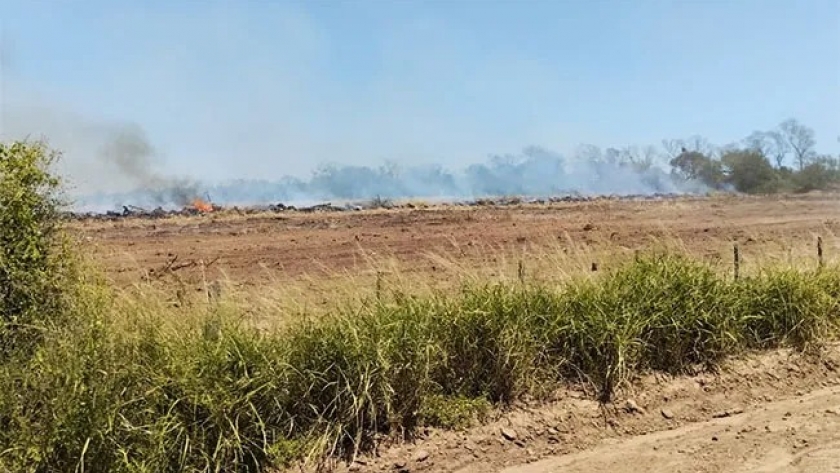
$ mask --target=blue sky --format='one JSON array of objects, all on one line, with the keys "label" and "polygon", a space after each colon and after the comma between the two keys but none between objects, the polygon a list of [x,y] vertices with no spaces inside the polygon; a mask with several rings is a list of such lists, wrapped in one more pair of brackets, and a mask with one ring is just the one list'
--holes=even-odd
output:
[{"label": "blue sky", "polygon": [[791,116],[816,130],[819,150],[834,153],[840,149],[840,0],[598,0],[262,1],[0,0],[1,132],[43,134],[65,151],[65,165],[91,188],[114,186],[120,181],[91,158],[101,125],[128,121],[142,127],[160,154],[155,164],[168,172],[215,180],[233,178],[279,178],[287,174],[306,176],[318,163],[378,164],[384,161],[438,163],[453,166],[484,160],[489,153],[515,153],[532,144],[569,154],[581,143],[609,146],[660,144],[662,139],[702,134],[719,145],[735,141],[758,129],[769,129]]}]

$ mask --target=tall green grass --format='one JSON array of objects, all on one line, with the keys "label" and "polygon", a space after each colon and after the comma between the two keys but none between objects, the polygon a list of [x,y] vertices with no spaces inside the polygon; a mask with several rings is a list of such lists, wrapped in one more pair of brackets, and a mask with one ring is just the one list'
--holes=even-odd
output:
[{"label": "tall green grass", "polygon": [[544,396],[564,383],[587,383],[606,402],[636,374],[656,371],[676,374],[713,369],[726,357],[751,350],[790,347],[804,350],[816,348],[837,334],[840,269],[829,267],[817,271],[771,270],[733,281],[699,262],[674,254],[650,254],[596,277],[577,278],[561,284],[470,284],[455,295],[384,292],[379,297],[350,304],[324,317],[302,317],[273,330],[251,326],[241,307],[224,301],[186,306],[175,313],[152,295],[125,295],[91,291],[86,317],[49,333],[30,360],[2,365],[0,408],[0,469],[15,471],[214,471],[262,471],[304,458],[319,459],[325,455],[352,456],[385,436],[409,437],[423,425],[460,428],[480,418],[492,406],[503,406],[524,396]]}]

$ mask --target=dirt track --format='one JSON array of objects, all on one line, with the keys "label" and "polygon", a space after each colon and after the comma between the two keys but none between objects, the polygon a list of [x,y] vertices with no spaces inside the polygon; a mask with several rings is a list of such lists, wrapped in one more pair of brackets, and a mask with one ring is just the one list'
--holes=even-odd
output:
[{"label": "dirt track", "polygon": [[822,235],[829,250],[836,244],[834,236],[840,229],[840,199],[836,194],[787,197],[699,199],[655,202],[605,201],[500,207],[451,207],[315,214],[285,213],[239,216],[231,213],[156,221],[132,220],[74,224],[116,281],[133,282],[143,271],[164,266],[176,254],[179,262],[214,261],[212,278],[223,270],[228,277],[239,282],[264,282],[279,274],[286,276],[358,269],[368,265],[362,254],[394,258],[415,273],[438,271],[428,254],[448,254],[463,262],[479,262],[500,250],[519,251],[550,245],[565,247],[572,245],[632,249],[647,245],[655,238],[677,238],[688,250],[703,256],[719,256],[731,251],[731,241],[739,241],[746,255],[782,252],[786,248],[813,244],[816,235]]},{"label": "dirt track", "polygon": [[560,391],[554,403],[519,406],[485,425],[465,432],[431,432],[414,443],[383,448],[377,456],[361,458],[355,465],[338,467],[340,472],[413,471],[472,473],[502,472],[507,473],[584,473],[607,472],[756,473],[807,472],[822,473],[840,471],[840,346],[832,346],[819,359],[782,351],[754,355],[727,363],[720,373],[674,378],[650,376],[636,381],[633,387],[620,393],[614,404],[602,405],[578,390]]},{"label": "dirt track", "polygon": [[504,469],[502,473],[584,473],[606,471],[617,473],[647,471],[687,472],[780,473],[784,472],[823,473],[840,471],[840,388],[832,387],[818,390],[807,395],[766,404],[752,412],[685,426],[674,430],[665,431],[621,441],[610,441],[588,451],[548,459],[532,464]]}]

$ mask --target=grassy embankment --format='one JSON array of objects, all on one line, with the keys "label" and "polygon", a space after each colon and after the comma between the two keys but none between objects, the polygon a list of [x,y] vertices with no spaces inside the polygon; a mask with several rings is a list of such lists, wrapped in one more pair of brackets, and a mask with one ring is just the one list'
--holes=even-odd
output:
[{"label": "grassy embankment", "polygon": [[175,307],[149,286],[121,292],[108,287],[69,250],[49,208],[55,204],[44,190],[56,187],[40,169],[48,162],[44,148],[22,144],[0,147],[0,236],[3,242],[0,277],[8,289],[0,297],[3,351],[0,393],[0,468],[11,471],[255,471],[282,466],[305,456],[346,455],[368,447],[382,435],[408,435],[420,425],[460,428],[493,408],[527,395],[541,397],[563,383],[587,383],[605,401],[636,373],[655,371],[680,373],[713,368],[729,355],[781,347],[813,349],[836,336],[840,296],[840,267],[767,270],[732,279],[701,263],[675,253],[645,253],[615,269],[556,282],[472,282],[457,292],[401,292],[392,286],[313,318],[304,313],[275,314],[288,322],[273,328],[255,327],[243,303],[232,298],[190,300]]}]

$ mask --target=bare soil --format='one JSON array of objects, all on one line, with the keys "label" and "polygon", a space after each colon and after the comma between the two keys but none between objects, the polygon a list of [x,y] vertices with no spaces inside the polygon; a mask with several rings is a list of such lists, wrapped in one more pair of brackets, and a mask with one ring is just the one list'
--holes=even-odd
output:
[{"label": "bare soil", "polygon": [[420,441],[383,448],[378,454],[337,466],[339,471],[437,471],[468,473],[499,471],[508,473],[599,472],[636,473],[642,471],[693,472],[839,472],[840,466],[840,347],[832,346],[819,358],[783,351],[754,355],[728,363],[721,372],[693,377],[640,379],[611,404],[601,405],[584,392],[570,389],[557,394],[558,400],[548,405],[516,406],[486,425],[461,432],[430,431]]},{"label": "bare soil", "polygon": [[588,451],[552,458],[529,465],[506,468],[505,473],[539,473],[560,471],[570,473],[600,471],[629,472],[643,471],[742,472],[807,472],[822,473],[840,471],[840,420],[840,387],[831,387],[817,390],[807,395],[768,403],[753,411],[728,418],[687,425],[673,430],[616,441],[606,441]]},{"label": "bare soil", "polygon": [[447,254],[465,264],[482,265],[501,251],[533,251],[541,247],[566,248],[572,245],[623,251],[647,247],[654,240],[670,239],[678,241],[688,251],[710,259],[731,258],[732,242],[739,242],[745,258],[796,251],[813,251],[817,234],[823,237],[829,257],[838,243],[834,236],[840,229],[840,198],[836,195],[817,195],[735,198],[685,199],[641,202],[613,200],[537,205],[456,207],[438,206],[428,208],[306,214],[290,212],[239,216],[232,212],[159,220],[126,219],[114,222],[78,222],[73,225],[116,283],[131,283],[152,270],[161,270],[173,264],[185,275],[202,273],[202,277],[225,277],[238,282],[263,283],[277,277],[325,274],[369,268],[369,257],[389,257],[399,262],[407,271],[424,274],[444,271],[429,254]]}]

